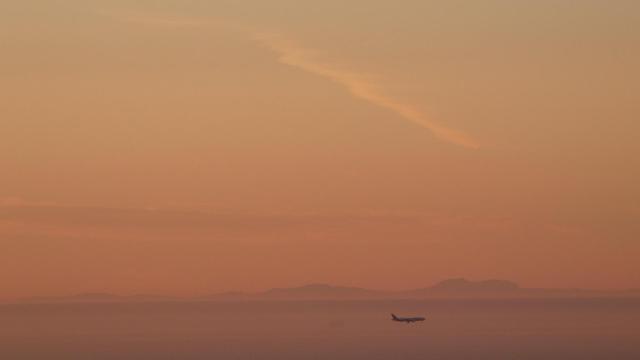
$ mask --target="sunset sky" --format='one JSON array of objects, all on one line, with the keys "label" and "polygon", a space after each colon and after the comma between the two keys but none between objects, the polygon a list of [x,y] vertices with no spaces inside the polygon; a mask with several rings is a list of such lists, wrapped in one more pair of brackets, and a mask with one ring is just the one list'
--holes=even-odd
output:
[{"label": "sunset sky", "polygon": [[252,291],[318,282],[383,289],[418,288],[452,277],[509,279],[527,287],[640,288],[640,2],[628,0],[539,1],[357,0],[251,0],[63,1],[7,0],[0,9],[0,298],[96,292],[198,295],[230,290]]}]

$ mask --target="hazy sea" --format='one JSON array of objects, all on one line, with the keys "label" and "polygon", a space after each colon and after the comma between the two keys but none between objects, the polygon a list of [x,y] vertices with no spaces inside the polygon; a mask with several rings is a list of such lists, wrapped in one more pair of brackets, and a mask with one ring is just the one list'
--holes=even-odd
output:
[{"label": "hazy sea", "polygon": [[[603,299],[453,300],[398,301],[316,301],[194,302],[0,305],[0,359],[279,359],[608,359],[640,359],[640,299]],[[425,322],[414,324],[390,322],[390,312],[403,316],[423,315],[428,318]]]}]

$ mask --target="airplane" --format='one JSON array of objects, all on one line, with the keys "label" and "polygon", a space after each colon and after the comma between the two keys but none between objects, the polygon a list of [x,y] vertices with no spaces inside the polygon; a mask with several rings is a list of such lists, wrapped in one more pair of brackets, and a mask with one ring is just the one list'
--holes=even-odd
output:
[{"label": "airplane", "polygon": [[402,322],[406,322],[408,324],[414,322],[424,321],[426,319],[423,317],[408,317],[410,318],[399,317],[395,316],[397,315],[391,314],[392,318],[392,321]]}]

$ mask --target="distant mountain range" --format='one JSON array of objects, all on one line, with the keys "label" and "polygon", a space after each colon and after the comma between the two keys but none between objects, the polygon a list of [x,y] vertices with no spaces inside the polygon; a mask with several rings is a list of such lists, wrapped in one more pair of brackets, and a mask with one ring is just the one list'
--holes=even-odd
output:
[{"label": "distant mountain range", "polygon": [[253,293],[235,292],[228,292],[193,298],[186,298],[152,295],[143,295],[123,296],[105,293],[88,293],[70,296],[58,297],[38,297],[24,298],[19,302],[34,303],[89,303],[112,302],[146,302],[181,301],[241,301],[264,300],[362,300],[448,298],[482,298],[549,297],[579,297],[614,296],[640,296],[640,289],[633,289],[624,291],[607,291],[576,289],[545,289],[523,288],[513,282],[505,280],[494,280],[472,281],[461,278],[455,278],[442,281],[430,287],[401,291],[392,291],[374,290],[355,287],[336,286],[325,284],[310,284],[297,287],[283,288],[275,288],[262,292]]},{"label": "distant mountain range", "polygon": [[171,301],[180,300],[180,298],[174,297],[155,295],[138,295],[124,296],[106,293],[84,293],[76,295],[55,297],[30,297],[21,299],[21,302],[38,303],[80,303],[103,302],[140,302],[163,301]]}]

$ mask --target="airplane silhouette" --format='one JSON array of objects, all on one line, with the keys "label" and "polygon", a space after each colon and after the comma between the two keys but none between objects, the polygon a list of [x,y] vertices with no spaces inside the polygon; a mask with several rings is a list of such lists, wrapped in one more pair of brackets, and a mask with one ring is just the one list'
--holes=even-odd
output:
[{"label": "airplane silhouette", "polygon": [[401,317],[397,317],[396,315],[392,314],[391,313],[392,319],[392,321],[403,322],[409,323],[423,321],[426,319],[423,317],[407,317],[409,318]]}]

